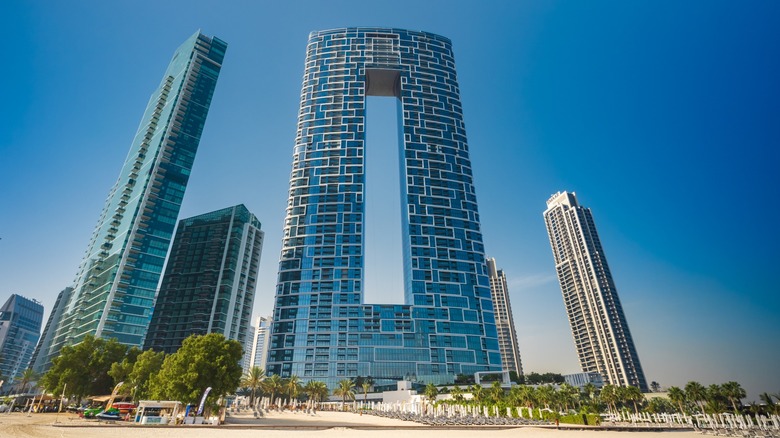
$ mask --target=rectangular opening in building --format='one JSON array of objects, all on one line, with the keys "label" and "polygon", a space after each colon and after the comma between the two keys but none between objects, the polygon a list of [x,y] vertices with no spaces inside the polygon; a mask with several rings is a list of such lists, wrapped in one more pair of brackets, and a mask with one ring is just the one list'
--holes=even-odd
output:
[{"label": "rectangular opening in building", "polygon": [[366,101],[366,127],[365,166],[366,177],[365,198],[365,220],[364,303],[404,304],[403,256],[402,251],[401,206],[398,131],[397,99],[393,97],[381,97],[367,96]]}]

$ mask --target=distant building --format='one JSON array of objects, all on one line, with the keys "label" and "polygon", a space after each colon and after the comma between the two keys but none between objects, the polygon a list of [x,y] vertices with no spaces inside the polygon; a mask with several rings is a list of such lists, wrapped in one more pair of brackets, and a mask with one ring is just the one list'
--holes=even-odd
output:
[{"label": "distant building", "polygon": [[549,198],[544,216],[553,253],[556,270],[582,371],[586,373],[600,373],[608,384],[623,386],[635,386],[648,393],[648,386],[637,353],[593,219],[590,209],[579,206],[574,193],[560,192]]},{"label": "distant building", "polygon": [[248,325],[245,336],[245,341],[243,347],[243,354],[241,364],[244,373],[246,373],[250,370],[252,366],[253,352],[253,343],[255,339],[255,335],[256,331],[254,325]]},{"label": "distant building", "polygon": [[42,323],[44,308],[38,301],[28,299],[14,293],[0,309],[0,374],[5,380],[4,386],[10,385],[29,367],[31,358],[39,338]]},{"label": "distant building", "polygon": [[228,339],[236,340],[245,346],[247,329],[250,323],[263,240],[260,222],[243,204],[180,220],[158,296],[144,348],[172,353],[178,350],[184,339],[193,334],[221,333]]},{"label": "distant building", "polygon": [[219,74],[227,45],[223,41],[196,32],[176,50],[160,83],[149,100],[117,180],[110,191],[79,268],[72,291],[59,320],[49,329],[55,332],[47,350],[39,353],[38,361],[43,361],[41,369],[46,370],[64,346],[80,343],[87,335],[108,339],[114,338],[123,345],[141,347],[147,332],[159,281]]},{"label": "distant building", "polygon": [[270,331],[270,327],[272,319],[270,315],[266,317],[257,317],[256,323],[253,327],[254,338],[251,347],[249,368],[256,366],[265,370],[267,366],[267,362],[269,346]]},{"label": "distant building", "polygon": [[58,294],[55,302],[43,331],[32,356],[30,366],[36,373],[43,374],[45,362],[45,353],[41,355],[41,352],[47,352],[49,349],[56,330],[56,325],[62,316],[63,312],[73,290],[73,287],[67,287]]},{"label": "distant building", "polygon": [[523,375],[522,363],[517,341],[517,336],[511,306],[508,287],[505,273],[501,269],[497,269],[495,258],[487,258],[487,267],[490,283],[500,350],[502,358],[502,365],[504,370],[516,372],[519,376]]},{"label": "distant building", "polygon": [[584,372],[582,373],[569,374],[563,376],[565,383],[566,383],[574,387],[583,388],[588,384],[592,384],[595,388],[599,389],[604,386],[604,381],[600,373],[594,372]]}]

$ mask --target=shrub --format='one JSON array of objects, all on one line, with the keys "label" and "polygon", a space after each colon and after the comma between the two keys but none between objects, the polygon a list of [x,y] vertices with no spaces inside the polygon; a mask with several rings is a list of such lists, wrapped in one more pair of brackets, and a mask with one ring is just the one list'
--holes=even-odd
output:
[{"label": "shrub", "polygon": [[572,414],[559,417],[559,422],[562,423],[570,424],[593,425],[595,426],[600,425],[601,416],[594,414]]}]

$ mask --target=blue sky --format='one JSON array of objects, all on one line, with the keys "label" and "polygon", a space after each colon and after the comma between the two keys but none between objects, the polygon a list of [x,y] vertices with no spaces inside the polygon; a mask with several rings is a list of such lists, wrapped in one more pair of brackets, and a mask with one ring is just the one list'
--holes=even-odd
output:
[{"label": "blue sky", "polygon": [[[560,190],[576,191],[581,204],[591,207],[647,377],[669,387],[695,379],[707,384],[739,380],[753,401],[761,391],[779,392],[780,287],[776,279],[780,263],[778,222],[780,187],[780,4],[772,1],[498,2],[296,2],[8,1],[0,5],[4,62],[0,90],[0,300],[15,292],[42,302],[49,311],[59,290],[71,283],[107,194],[118,174],[150,94],[158,84],[175,48],[198,29],[229,42],[228,50],[181,213],[184,218],[243,202],[262,221],[266,239],[256,299],[256,315],[271,312],[307,37],[310,31],[345,26],[386,26],[431,31],[453,40],[486,250],[507,273],[525,371],[577,372],[578,366],[542,218],[548,196]],[[395,147],[394,110],[384,101],[370,104],[369,148]],[[401,284],[390,260],[378,258],[367,267],[376,284]],[[377,254],[393,250],[393,232],[368,237]],[[377,288],[367,292],[370,301],[400,301],[401,291]],[[373,229],[397,228],[399,222],[377,218]],[[397,203],[395,192],[381,195]]]}]

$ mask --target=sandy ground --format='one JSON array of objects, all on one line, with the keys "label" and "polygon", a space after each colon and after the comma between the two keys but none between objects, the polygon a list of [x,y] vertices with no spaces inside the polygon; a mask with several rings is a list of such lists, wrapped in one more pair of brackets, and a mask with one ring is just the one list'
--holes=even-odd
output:
[{"label": "sandy ground", "polygon": [[579,438],[701,438],[699,433],[670,431],[658,432],[622,432],[598,430],[558,430],[551,428],[523,427],[499,430],[462,428],[458,429],[434,429],[415,423],[372,416],[337,412],[319,412],[314,416],[298,413],[271,413],[257,420],[251,415],[236,415],[229,417],[228,424],[217,426],[135,426],[125,423],[106,424],[93,420],[85,420],[71,414],[46,414],[0,413],[0,437],[27,438],[185,438],[306,438],[311,437],[338,438],[367,437],[386,438],[395,437],[412,438],[435,437],[458,438],[507,437]]}]

